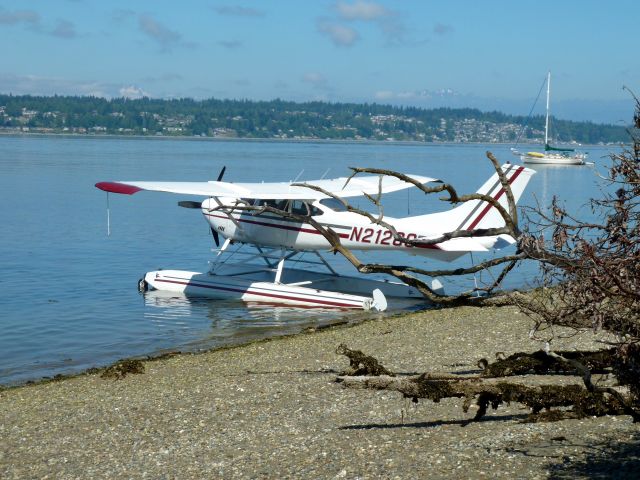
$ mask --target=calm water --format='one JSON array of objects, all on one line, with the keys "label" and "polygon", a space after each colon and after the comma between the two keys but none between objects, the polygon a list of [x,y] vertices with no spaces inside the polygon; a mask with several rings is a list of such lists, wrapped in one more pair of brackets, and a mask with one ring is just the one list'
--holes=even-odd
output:
[{"label": "calm water", "polygon": [[[136,282],[148,269],[171,268],[202,271],[211,257],[212,243],[207,226],[198,211],[177,208],[178,195],[142,192],[134,196],[110,195],[111,235],[107,236],[106,195],[93,187],[98,180],[173,180],[196,181],[216,178],[222,166],[227,165],[226,181],[282,181],[296,178],[301,172],[300,180],[337,176],[348,174],[347,166],[380,167],[445,179],[464,192],[475,191],[492,172],[483,152],[490,148],[501,161],[514,160],[507,146],[488,146],[247,142],[0,136],[0,226],[0,257],[4,266],[0,280],[0,384],[11,384],[110,363],[122,357],[153,354],[169,350],[195,350],[295,331],[312,325],[376,314],[251,307],[232,302],[192,300],[137,293]],[[555,193],[576,207],[598,192],[592,167],[540,167],[520,204],[533,205],[536,198],[546,204]],[[426,201],[414,191],[392,194],[385,205],[388,216],[416,215],[445,207],[435,199]],[[416,264],[434,268],[446,265],[409,256],[391,257],[376,254],[370,259]],[[525,266],[509,279],[509,287],[530,284],[536,272]],[[608,149],[589,148],[591,161],[601,162]],[[469,287],[469,278],[444,287],[451,289]]]}]

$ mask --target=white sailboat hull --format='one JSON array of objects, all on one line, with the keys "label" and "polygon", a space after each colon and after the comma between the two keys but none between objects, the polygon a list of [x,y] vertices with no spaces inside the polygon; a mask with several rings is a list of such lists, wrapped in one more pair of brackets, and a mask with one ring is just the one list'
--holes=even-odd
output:
[{"label": "white sailboat hull", "polygon": [[581,154],[572,155],[570,156],[558,154],[540,153],[534,152],[534,154],[522,154],[520,157],[522,162],[528,164],[544,164],[567,165],[581,165],[585,164],[585,155]]}]

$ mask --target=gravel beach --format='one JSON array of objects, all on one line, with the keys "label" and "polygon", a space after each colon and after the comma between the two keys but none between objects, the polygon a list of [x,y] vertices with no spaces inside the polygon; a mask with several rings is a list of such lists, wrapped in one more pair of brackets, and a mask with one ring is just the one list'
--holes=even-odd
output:
[{"label": "gravel beach", "polygon": [[[568,420],[552,423],[522,423],[529,412],[517,403],[491,410],[481,421],[462,426],[476,411],[463,412],[461,399],[445,399],[440,402],[420,401],[417,406],[397,393],[346,389],[334,380],[348,365],[347,358],[334,353],[340,343],[376,357],[387,368],[398,373],[468,374],[476,371],[479,358],[493,359],[496,352],[537,351],[542,345],[527,338],[532,322],[513,307],[464,307],[388,317],[193,355],[179,355],[145,363],[145,372],[117,380],[92,374],[0,391],[0,479],[48,478],[385,478],[636,478],[640,471],[640,428],[627,416]],[[592,333],[554,341],[554,349],[596,349],[601,346]],[[581,382],[573,377],[556,376],[544,382]]]}]

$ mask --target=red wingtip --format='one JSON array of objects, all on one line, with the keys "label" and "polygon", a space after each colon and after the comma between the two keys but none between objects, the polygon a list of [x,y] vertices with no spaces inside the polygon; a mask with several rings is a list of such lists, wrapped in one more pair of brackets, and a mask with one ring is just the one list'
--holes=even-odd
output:
[{"label": "red wingtip", "polygon": [[100,182],[95,184],[97,188],[107,192],[122,194],[126,194],[130,195],[142,190],[141,188],[129,185],[123,183],[111,182]]}]

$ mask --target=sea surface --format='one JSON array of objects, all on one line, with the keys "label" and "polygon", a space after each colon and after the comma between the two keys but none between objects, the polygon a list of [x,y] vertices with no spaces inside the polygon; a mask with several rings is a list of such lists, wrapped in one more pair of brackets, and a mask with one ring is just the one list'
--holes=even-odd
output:
[{"label": "sea surface", "polygon": [[[164,268],[205,271],[214,245],[200,211],[178,208],[177,201],[198,199],[146,191],[132,196],[107,194],[93,187],[96,182],[114,180],[214,181],[223,166],[227,167],[224,180],[241,182],[307,180],[349,175],[349,166],[377,167],[444,179],[465,193],[474,192],[493,172],[485,153],[489,149],[502,161],[518,162],[506,145],[428,145],[420,144],[244,141],[42,136],[0,136],[0,257],[3,269],[0,278],[0,384],[9,385],[109,364],[121,358],[161,354],[168,351],[195,351],[276,335],[296,332],[308,327],[378,315],[371,313],[249,306],[239,302],[189,299],[179,296],[140,294],[135,286],[146,271]],[[602,171],[610,148],[589,147],[590,159],[596,167],[539,167],[520,205],[547,205],[556,194],[574,211],[589,215],[588,207],[581,207],[589,198],[600,195],[597,171]],[[417,215],[449,207],[440,201],[409,190],[385,197],[385,214],[393,216]],[[374,254],[363,259],[438,268],[447,265],[401,254]],[[506,288],[534,286],[537,272],[533,265],[524,265],[507,279]],[[491,281],[491,274],[442,283],[451,292]],[[349,266],[332,256],[331,260],[342,272],[353,273]],[[412,307],[392,305],[391,313]],[[483,260],[466,256],[462,264]]]}]

